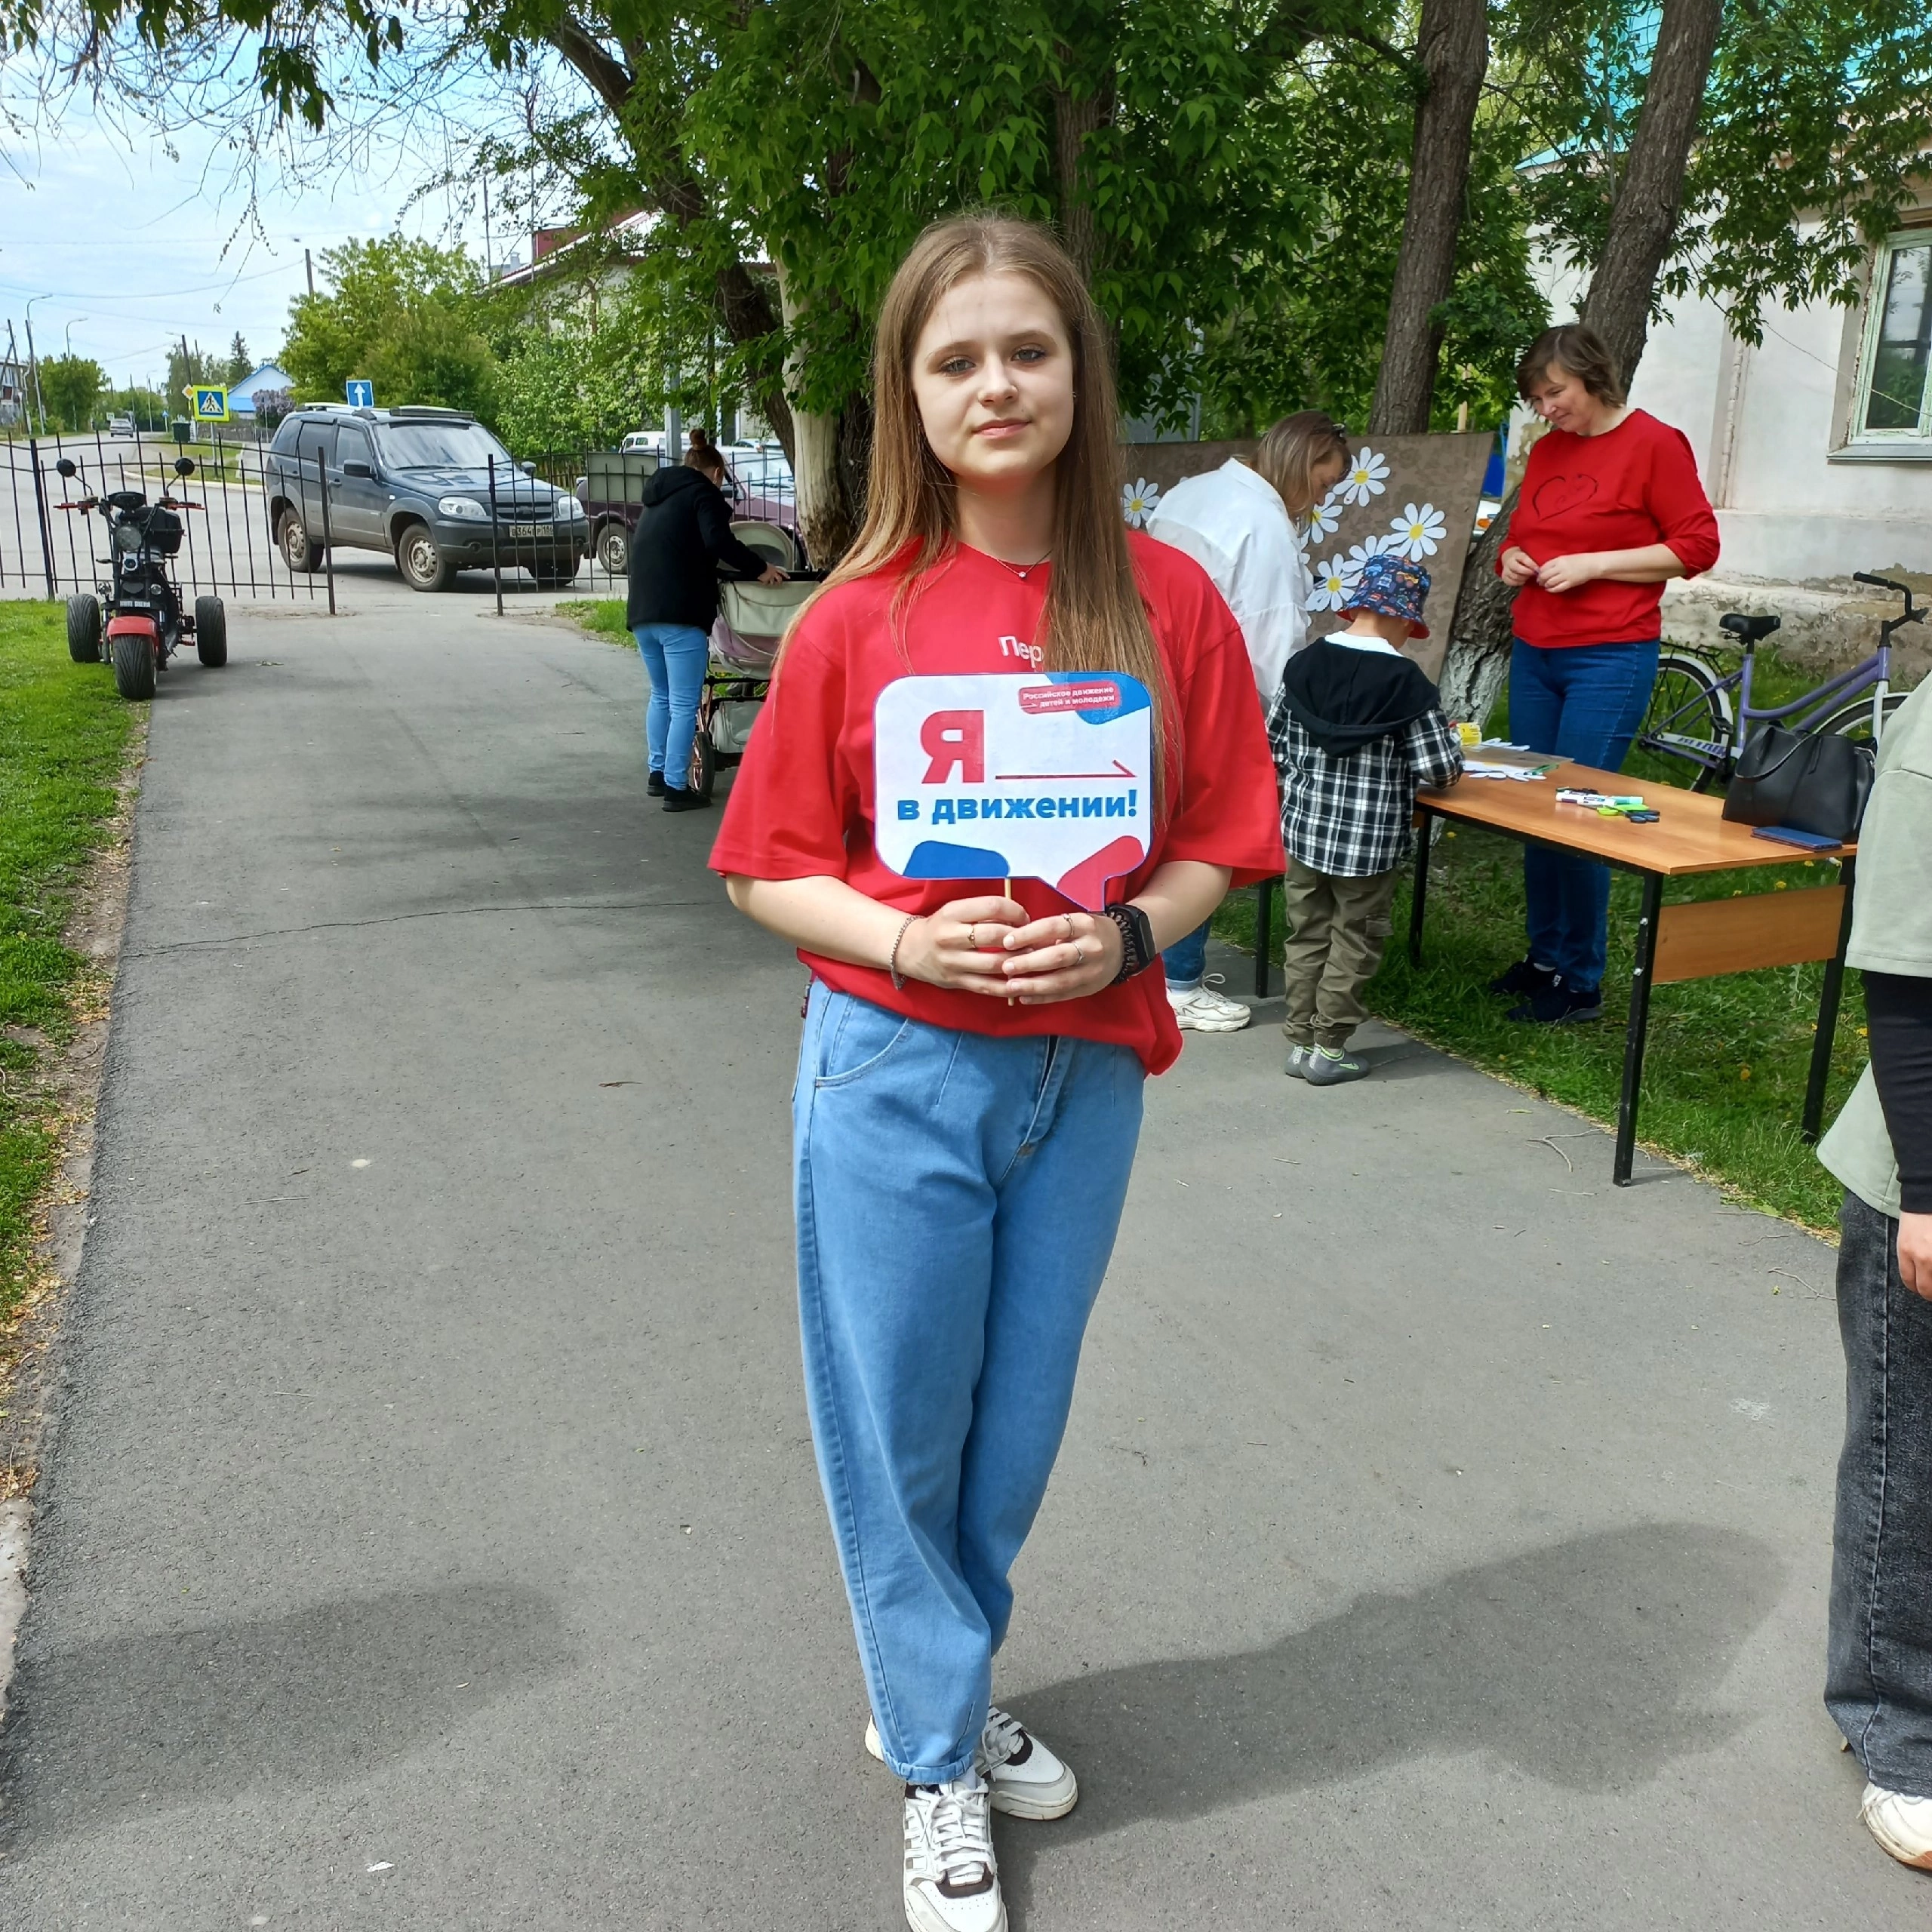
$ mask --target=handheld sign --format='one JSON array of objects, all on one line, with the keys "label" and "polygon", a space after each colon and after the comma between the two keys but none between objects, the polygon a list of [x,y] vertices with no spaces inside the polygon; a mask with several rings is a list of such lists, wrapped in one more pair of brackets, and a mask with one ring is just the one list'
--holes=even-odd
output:
[{"label": "handheld sign", "polygon": [[1086,909],[1102,909],[1109,880],[1128,875],[1146,859],[1152,835],[1152,706],[1147,690],[1135,678],[1110,672],[902,677],[883,688],[875,707],[875,839],[881,862],[906,878],[976,880],[1040,878]]}]

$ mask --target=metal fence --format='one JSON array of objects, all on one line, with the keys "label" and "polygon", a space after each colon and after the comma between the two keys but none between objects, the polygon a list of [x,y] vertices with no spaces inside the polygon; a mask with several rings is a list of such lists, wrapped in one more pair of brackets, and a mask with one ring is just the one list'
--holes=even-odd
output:
[{"label": "metal fence", "polygon": [[[97,434],[0,440],[0,592],[59,597],[93,589],[105,574],[106,522],[80,506],[84,497],[134,488],[154,501],[166,485],[181,511],[185,536],[174,564],[183,593],[335,605],[334,558],[382,549],[382,532],[357,531],[349,487],[317,459],[301,460],[299,491],[289,478],[290,457],[277,458],[278,475],[265,469],[263,441],[248,432],[231,436],[211,429],[192,449],[196,469],[186,481],[174,477],[175,445],[157,440],[115,439]],[[485,515],[457,568],[493,575],[500,596],[570,586],[589,596],[622,595],[631,534],[643,511],[645,487],[662,461],[656,451],[577,451],[543,452],[514,465],[491,465]],[[728,488],[735,520],[775,525],[796,537],[796,494],[791,471],[778,448],[727,448]],[[297,499],[315,569],[291,569],[274,523]],[[573,531],[555,516],[554,491],[574,494],[587,512]],[[76,466],[72,478],[60,474],[63,460]],[[577,563],[571,538],[585,553]]]},{"label": "metal fence", "polygon": [[[211,435],[192,451],[196,470],[185,480],[174,475],[175,446],[158,441],[108,438],[97,434],[0,441],[0,591],[57,597],[93,589],[106,573],[106,525],[103,518],[81,507],[84,497],[136,489],[154,501],[167,485],[181,515],[184,537],[174,567],[183,592],[311,602],[329,593],[325,576],[291,571],[278,553],[259,444],[254,437]],[[76,466],[71,478],[60,472],[63,460]]]}]

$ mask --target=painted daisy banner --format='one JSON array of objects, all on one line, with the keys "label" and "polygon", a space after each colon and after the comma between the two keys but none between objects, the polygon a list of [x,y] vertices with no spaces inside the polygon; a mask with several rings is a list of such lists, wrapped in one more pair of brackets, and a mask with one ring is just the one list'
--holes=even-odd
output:
[{"label": "painted daisy banner", "polygon": [[[1312,580],[1310,632],[1317,636],[1335,629],[1367,558],[1389,552],[1429,571],[1432,585],[1426,611],[1432,635],[1414,654],[1432,675],[1438,668],[1474,528],[1481,480],[1494,438],[1488,433],[1383,438],[1353,434],[1348,439],[1349,467],[1297,534]],[[1123,517],[1136,528],[1157,521],[1162,500],[1183,478],[1236,459],[1251,459],[1255,445],[1246,442],[1134,444],[1123,449]]]}]

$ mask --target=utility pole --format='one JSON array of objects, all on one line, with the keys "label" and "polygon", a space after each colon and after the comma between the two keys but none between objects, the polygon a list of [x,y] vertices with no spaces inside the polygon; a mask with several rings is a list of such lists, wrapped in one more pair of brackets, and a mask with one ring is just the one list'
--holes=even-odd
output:
[{"label": "utility pole", "polygon": [[304,260],[308,295],[312,300],[315,294],[315,288],[311,252],[309,247],[304,246]]},{"label": "utility pole", "polygon": [[493,282],[494,278],[491,251],[491,223],[487,171],[481,179],[484,243],[486,261],[486,279]]}]

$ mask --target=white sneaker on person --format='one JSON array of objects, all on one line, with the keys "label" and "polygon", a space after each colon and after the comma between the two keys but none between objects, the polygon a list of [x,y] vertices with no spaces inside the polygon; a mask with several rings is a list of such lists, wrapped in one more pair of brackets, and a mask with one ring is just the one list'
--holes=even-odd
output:
[{"label": "white sneaker on person", "polygon": [[1191,989],[1168,988],[1168,996],[1180,1029],[1208,1032],[1229,1032],[1245,1029],[1252,1021],[1252,1011],[1247,1006],[1213,990],[1221,976],[1216,975]]},{"label": "white sneaker on person", "polygon": [[1861,1799],[1860,1815],[1869,1831],[1882,1848],[1900,1863],[1920,1869],[1932,1869],[1932,1798],[1906,1795],[1868,1783]]},{"label": "white sneaker on person", "polygon": [[[1035,1820],[1051,1820],[1066,1815],[1078,1801],[1078,1786],[1072,1770],[1010,1714],[997,1706],[991,1706],[975,1753],[974,1768],[989,1783],[992,1808],[1007,1815]],[[865,1749],[875,1758],[884,1761],[883,1748],[874,1723],[869,1717],[865,1733]]]},{"label": "white sneaker on person", "polygon": [[1005,1932],[1007,1924],[991,1841],[989,1790],[977,1770],[941,1785],[905,1786],[903,1900],[908,1924],[916,1932]]}]

